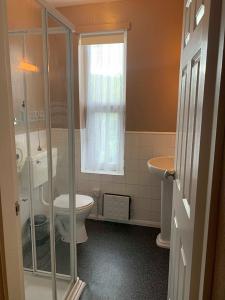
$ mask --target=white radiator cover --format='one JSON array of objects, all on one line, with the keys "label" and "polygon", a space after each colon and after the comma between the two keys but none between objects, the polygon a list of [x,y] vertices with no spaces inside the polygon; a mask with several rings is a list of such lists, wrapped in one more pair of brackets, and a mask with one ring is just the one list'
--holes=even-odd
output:
[{"label": "white radiator cover", "polygon": [[130,205],[131,197],[129,196],[111,194],[105,193],[103,196],[103,215],[106,219],[117,220],[129,220],[130,218]]}]

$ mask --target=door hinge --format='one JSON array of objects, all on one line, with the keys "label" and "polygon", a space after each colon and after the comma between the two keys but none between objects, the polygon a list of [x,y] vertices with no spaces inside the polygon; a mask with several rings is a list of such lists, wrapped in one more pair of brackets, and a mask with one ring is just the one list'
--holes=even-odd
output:
[{"label": "door hinge", "polygon": [[15,206],[16,216],[18,216],[20,212],[20,205],[18,201],[16,201]]}]

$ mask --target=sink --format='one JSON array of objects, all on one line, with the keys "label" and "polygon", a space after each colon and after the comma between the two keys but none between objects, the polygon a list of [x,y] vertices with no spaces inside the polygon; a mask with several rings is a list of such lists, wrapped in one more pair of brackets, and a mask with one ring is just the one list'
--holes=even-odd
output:
[{"label": "sink", "polygon": [[161,179],[163,179],[165,172],[166,171],[167,171],[172,174],[174,171],[174,157],[172,156],[164,156],[160,157],[156,157],[149,160],[148,159],[147,165],[150,172],[150,173],[155,174],[161,177]]},{"label": "sink", "polygon": [[156,240],[156,244],[160,247],[165,248],[170,248],[171,219],[172,211],[172,196],[173,188],[172,179],[174,179],[174,172],[175,174],[174,165],[174,156],[163,156],[161,157],[156,157],[148,160],[147,164],[149,172],[154,175],[158,176],[161,180],[161,231],[158,235]]}]

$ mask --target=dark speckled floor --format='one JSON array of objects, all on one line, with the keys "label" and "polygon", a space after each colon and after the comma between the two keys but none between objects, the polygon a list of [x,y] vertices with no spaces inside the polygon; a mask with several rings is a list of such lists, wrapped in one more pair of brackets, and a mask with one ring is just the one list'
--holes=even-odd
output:
[{"label": "dark speckled floor", "polygon": [[[155,242],[159,229],[98,221],[86,220],[86,226],[89,238],[86,243],[79,244],[77,248],[78,254],[78,276],[88,284],[80,300],[166,300],[167,296],[167,283],[169,259],[169,251],[157,247]],[[56,268],[58,273],[65,274],[69,274],[70,268],[70,254],[69,244],[62,242],[59,235],[57,236],[56,243]],[[39,270],[50,271],[51,267],[50,260],[50,245],[48,238],[45,243],[37,247],[37,265]],[[32,260],[31,245],[24,249],[24,266],[28,268],[32,267]]]},{"label": "dark speckled floor", "polygon": [[167,283],[169,259],[169,251],[157,247],[155,241],[159,230],[151,228],[121,224],[106,222],[100,222],[88,220],[86,225],[89,238],[88,242],[83,244],[78,245],[78,276],[88,284],[81,298],[83,300],[163,300],[167,298]]}]

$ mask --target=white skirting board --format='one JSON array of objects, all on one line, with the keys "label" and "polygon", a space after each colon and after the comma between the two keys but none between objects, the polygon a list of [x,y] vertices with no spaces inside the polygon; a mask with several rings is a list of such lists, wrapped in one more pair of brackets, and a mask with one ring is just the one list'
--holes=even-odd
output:
[{"label": "white skirting board", "polygon": [[132,219],[125,221],[127,220],[116,220],[108,219],[101,215],[95,216],[97,215],[92,214],[90,215],[89,215],[88,219],[103,221],[107,221],[112,222],[125,224],[134,225],[143,226],[147,227],[160,228],[160,222],[156,222],[143,220],[138,220]]},{"label": "white skirting board", "polygon": [[66,300],[79,300],[82,293],[86,285],[86,283],[80,280],[78,276],[77,279],[77,280],[69,295],[67,296]]}]

